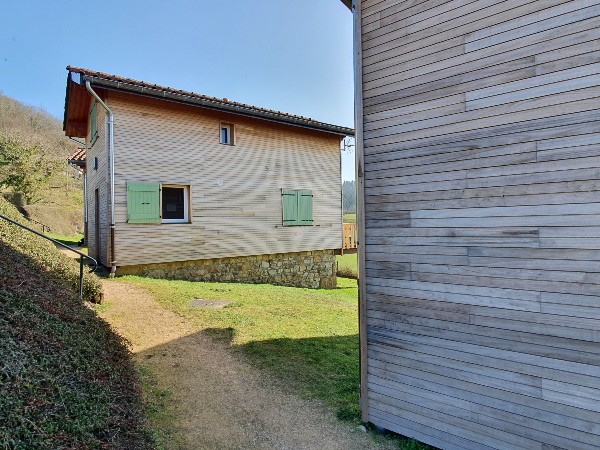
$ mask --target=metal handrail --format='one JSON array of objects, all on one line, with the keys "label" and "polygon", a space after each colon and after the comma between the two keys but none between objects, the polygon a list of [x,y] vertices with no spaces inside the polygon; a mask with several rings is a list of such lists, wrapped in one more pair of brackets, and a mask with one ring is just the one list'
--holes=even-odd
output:
[{"label": "metal handrail", "polygon": [[26,219],[28,220],[35,223],[39,225],[41,225],[42,229],[42,233],[46,232],[46,229],[49,233],[51,230],[51,228],[43,223],[40,222],[36,220],[29,218]]},{"label": "metal handrail", "polygon": [[73,249],[73,248],[34,230],[10,218],[0,214],[0,218],[4,219],[11,223],[20,227],[37,235],[71,251],[79,255],[80,255],[79,261],[80,265],[79,282],[79,299],[82,300],[83,298],[83,258],[86,258],[92,261],[92,267],[88,273],[93,273],[97,269],[98,263],[95,259],[83,253]]}]

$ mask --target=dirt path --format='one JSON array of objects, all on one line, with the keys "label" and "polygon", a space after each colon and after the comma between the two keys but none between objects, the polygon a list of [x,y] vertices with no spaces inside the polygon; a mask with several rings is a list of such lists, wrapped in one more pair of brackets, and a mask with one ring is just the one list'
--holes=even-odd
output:
[{"label": "dirt path", "polygon": [[105,300],[111,304],[101,315],[131,342],[136,359],[154,372],[160,385],[172,391],[178,423],[178,433],[184,442],[183,446],[176,444],[171,448],[212,449],[367,449],[392,448],[390,443],[378,443],[369,435],[359,431],[353,425],[340,422],[318,402],[307,401],[284,393],[269,383],[265,376],[230,352],[224,344],[214,341],[203,334],[200,329],[185,319],[161,307],[149,292],[124,281],[104,281]]}]

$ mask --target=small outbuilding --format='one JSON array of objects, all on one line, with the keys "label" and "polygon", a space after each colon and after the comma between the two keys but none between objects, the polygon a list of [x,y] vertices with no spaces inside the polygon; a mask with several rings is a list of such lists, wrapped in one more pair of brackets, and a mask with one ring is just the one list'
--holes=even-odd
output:
[{"label": "small outbuilding", "polygon": [[115,274],[140,274],[161,277],[214,281],[261,282],[316,288],[335,288],[335,251],[341,248],[342,232],[340,140],[354,134],[352,129],[320,122],[312,119],[75,67],[68,67],[64,127],[67,136],[86,139],[85,156],[77,155],[79,163],[85,160],[87,240],[90,253]]}]

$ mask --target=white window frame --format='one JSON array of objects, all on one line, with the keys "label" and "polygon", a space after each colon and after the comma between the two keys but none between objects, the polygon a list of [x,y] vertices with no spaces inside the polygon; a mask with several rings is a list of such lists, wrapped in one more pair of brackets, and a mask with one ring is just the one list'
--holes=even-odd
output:
[{"label": "white window frame", "polygon": [[[220,123],[219,132],[219,140],[221,144],[226,145],[234,145],[234,125],[230,123],[222,123],[224,122]],[[223,138],[223,131],[224,129],[228,131],[226,131],[227,137],[226,142]]]},{"label": "white window frame", "polygon": [[[160,205],[161,223],[191,223],[190,216],[190,209],[189,205],[190,201],[190,185],[168,184],[161,184],[160,199]],[[184,195],[184,215],[183,219],[165,219],[162,217],[163,211],[162,188],[179,188],[183,189]]]}]

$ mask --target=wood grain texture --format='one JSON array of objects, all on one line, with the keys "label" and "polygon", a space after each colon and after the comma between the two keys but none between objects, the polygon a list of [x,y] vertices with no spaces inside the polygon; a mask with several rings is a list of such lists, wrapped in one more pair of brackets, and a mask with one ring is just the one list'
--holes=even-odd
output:
[{"label": "wood grain texture", "polygon": [[360,160],[364,182],[364,222],[362,290],[361,324],[366,325],[366,379],[363,373],[363,395],[369,395],[366,414],[372,423],[445,449],[509,449],[597,448],[600,441],[600,357],[597,350],[600,342],[600,128],[600,2],[596,0],[507,1],[363,0],[360,81],[362,143]]},{"label": "wood grain texture", "polygon": [[[89,133],[86,139],[87,146],[86,154],[88,222],[88,232],[87,241],[89,254],[105,266],[110,266],[110,239],[109,235],[110,213],[109,155],[108,142],[108,117],[104,109],[99,104],[96,109],[97,119],[97,138],[93,140]],[[98,190],[99,205],[98,210],[100,216],[96,218],[95,196],[95,190]],[[96,219],[100,224],[99,228],[100,234],[98,241],[96,237]],[[94,170],[94,161],[97,157],[98,164]],[[96,242],[100,243],[101,248],[96,248]],[[89,132],[92,127],[87,127]],[[88,110],[88,116],[92,112]]]},{"label": "wood grain texture", "polygon": [[[119,93],[112,92],[106,97],[115,117],[115,175],[116,257],[118,266],[341,248],[342,237],[339,138],[333,135],[212,112],[196,108]],[[127,224],[127,182],[153,182],[191,186],[190,208],[191,224]],[[285,189],[307,189],[312,191],[314,225],[309,227],[283,227],[281,191]],[[89,194],[99,185],[103,194],[107,189],[107,157],[104,140],[98,139],[89,156],[95,156],[95,148],[104,152],[99,170],[90,177]],[[235,126],[235,145],[219,144],[219,125],[222,120]]]},{"label": "wood grain texture", "polygon": [[369,393],[367,380],[368,374],[367,310],[366,275],[365,231],[366,227],[365,192],[364,163],[365,159],[364,148],[364,116],[362,91],[363,59],[362,31],[363,21],[362,2],[354,2],[353,30],[354,42],[355,108],[355,139],[356,161],[357,207],[357,215],[356,220],[358,231],[357,250],[358,254],[359,334],[359,343],[360,396],[361,417],[364,422],[370,421]]}]

